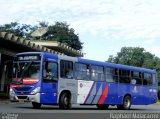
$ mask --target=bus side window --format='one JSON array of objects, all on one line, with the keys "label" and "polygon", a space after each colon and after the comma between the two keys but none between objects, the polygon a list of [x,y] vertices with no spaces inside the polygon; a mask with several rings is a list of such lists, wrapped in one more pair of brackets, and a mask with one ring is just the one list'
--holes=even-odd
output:
[{"label": "bus side window", "polygon": [[113,71],[113,76],[114,82],[118,82],[118,79],[119,71],[116,67]]},{"label": "bus side window", "polygon": [[86,64],[79,63],[75,63],[75,78],[78,80],[84,80],[84,78],[87,68]]},{"label": "bus side window", "polygon": [[60,63],[60,74],[61,78],[73,79],[73,63],[74,62],[70,61],[61,60]]},{"label": "bus side window", "polygon": [[107,82],[118,82],[118,69],[107,67],[105,69],[105,78]]},{"label": "bus side window", "polygon": [[91,80],[90,65],[87,64],[86,67],[87,68],[85,74],[85,78],[84,76],[85,80]]},{"label": "bus side window", "polygon": [[153,81],[152,83],[152,74],[148,73],[144,73],[143,80],[143,85],[152,85]]},{"label": "bus side window", "polygon": [[75,79],[79,79],[78,80],[82,79],[82,70],[83,72],[82,65],[79,63],[75,63]]},{"label": "bus side window", "polygon": [[54,80],[52,79],[56,80],[55,79],[57,80],[58,76],[58,64],[54,62],[48,62],[48,60],[45,64],[44,70],[43,71],[43,75],[44,79]]},{"label": "bus side window", "polygon": [[102,66],[97,66],[93,65],[92,64],[91,69],[92,80],[97,81],[103,81],[104,79],[104,70]]},{"label": "bus side window", "polygon": [[90,69],[90,65],[89,64],[77,63],[75,65],[75,78],[78,80],[91,80],[90,77],[91,77],[90,74],[91,76]]},{"label": "bus side window", "polygon": [[153,75],[152,74],[148,74],[148,85],[153,85]]},{"label": "bus side window", "polygon": [[119,82],[122,83],[130,83],[130,71],[128,70],[119,70]]},{"label": "bus side window", "polygon": [[136,81],[135,85],[136,84],[140,84],[141,86],[142,82],[142,73],[140,72],[135,71],[131,71],[131,79]]},{"label": "bus side window", "polygon": [[92,65],[91,68],[91,76],[92,80],[97,81],[97,66]]},{"label": "bus side window", "polygon": [[114,75],[114,69],[112,68],[106,67],[105,70],[105,77],[107,82],[114,82],[113,73]]},{"label": "bus side window", "polygon": [[104,81],[104,67],[100,66],[98,66],[98,72],[97,70],[98,76],[98,80],[100,81]]},{"label": "bus side window", "polygon": [[156,85],[156,74],[152,74],[152,85]]}]

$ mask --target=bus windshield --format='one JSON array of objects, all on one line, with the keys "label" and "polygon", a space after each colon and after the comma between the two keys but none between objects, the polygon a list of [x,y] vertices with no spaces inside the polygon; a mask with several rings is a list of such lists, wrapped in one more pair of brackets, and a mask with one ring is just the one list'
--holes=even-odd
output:
[{"label": "bus windshield", "polygon": [[13,78],[12,83],[25,83],[25,81],[34,81],[31,83],[35,82],[34,83],[38,82],[38,81],[40,78],[40,62],[16,62],[15,64],[14,62],[13,69]]}]

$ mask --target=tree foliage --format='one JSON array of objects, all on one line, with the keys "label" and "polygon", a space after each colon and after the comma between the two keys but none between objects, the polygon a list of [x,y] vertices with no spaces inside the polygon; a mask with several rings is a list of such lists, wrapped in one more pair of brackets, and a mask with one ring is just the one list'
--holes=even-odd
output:
[{"label": "tree foliage", "polygon": [[114,63],[127,65],[141,67],[152,69],[156,69],[158,71],[158,75],[160,78],[160,58],[157,57],[149,52],[147,52],[144,48],[136,47],[122,47],[120,52],[117,53],[117,56],[110,55],[108,59],[108,62],[110,62]]},{"label": "tree foliage", "polygon": [[73,28],[69,28],[69,25],[66,23],[64,23],[56,22],[55,25],[50,25],[48,28],[48,30],[46,34],[44,34],[43,39],[48,40],[55,40],[62,43],[66,44],[71,47],[77,50],[83,49],[82,48],[83,43],[80,42],[78,34],[75,34],[75,32]]},{"label": "tree foliage", "polygon": [[31,25],[21,24],[20,24],[16,22],[12,22],[9,24],[0,25],[0,32],[5,32],[12,33],[16,35],[24,38],[28,38],[29,37],[29,33],[32,29],[32,26]]},{"label": "tree foliage", "polygon": [[[29,40],[37,40],[42,39],[47,41],[48,40],[55,41],[59,41],[57,42],[63,43],[77,50],[81,50],[83,48],[83,44],[79,39],[79,38],[78,34],[75,34],[75,30],[73,28],[69,28],[69,25],[67,23],[63,22],[57,22],[53,25],[49,25],[49,23],[44,21],[38,23],[40,24],[38,25],[33,26],[25,24],[21,24],[17,22],[12,22],[9,24],[5,24],[0,26],[0,32],[4,32],[13,33],[15,35],[25,38]],[[31,34],[32,33],[39,28],[41,28],[42,27],[47,27],[48,29],[46,33],[42,36],[41,37],[32,37]]]}]

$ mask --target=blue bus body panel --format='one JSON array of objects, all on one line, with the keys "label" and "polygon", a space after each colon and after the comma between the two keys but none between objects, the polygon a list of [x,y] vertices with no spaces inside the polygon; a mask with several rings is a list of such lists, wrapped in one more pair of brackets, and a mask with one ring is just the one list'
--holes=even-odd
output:
[{"label": "blue bus body panel", "polygon": [[53,82],[47,83],[49,82],[45,83],[43,82],[41,86],[42,87],[41,94],[40,103],[45,104],[56,104],[57,103],[58,93],[58,83],[57,82]]},{"label": "blue bus body panel", "polygon": [[45,53],[44,52],[43,59],[48,58],[46,59],[51,59],[57,61],[58,61],[58,55],[57,54]]},{"label": "blue bus body panel", "polygon": [[118,83],[108,83],[108,95],[105,100],[104,103],[105,104],[120,104],[121,102],[120,101],[122,100],[119,100],[118,95]]}]

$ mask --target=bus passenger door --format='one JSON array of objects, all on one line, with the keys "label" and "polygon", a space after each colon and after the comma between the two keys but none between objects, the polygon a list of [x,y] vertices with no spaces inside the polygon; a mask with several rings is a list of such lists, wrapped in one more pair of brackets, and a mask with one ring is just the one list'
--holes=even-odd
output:
[{"label": "bus passenger door", "polygon": [[143,100],[144,104],[151,104],[156,103],[157,99],[157,94],[156,79],[156,75],[149,73],[144,73],[143,80],[143,93],[144,91],[143,96]]},{"label": "bus passenger door", "polygon": [[41,103],[48,104],[46,103],[51,104],[55,104],[57,103],[58,87],[58,63],[56,62],[50,61],[46,61],[43,66],[43,73],[42,77],[43,77],[41,93]]},{"label": "bus passenger door", "polygon": [[131,84],[130,88],[131,90],[132,100],[132,104],[139,105],[139,104],[143,104],[143,98],[142,97],[143,93],[143,89],[142,85],[138,84]]},{"label": "bus passenger door", "polygon": [[143,103],[142,97],[143,93],[142,80],[142,73],[137,71],[131,71],[131,78],[130,89],[130,93],[132,97],[132,104],[138,105]]}]

